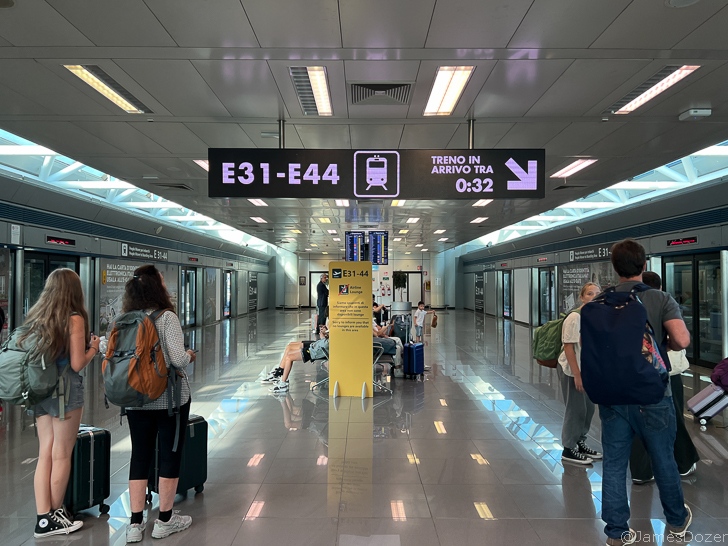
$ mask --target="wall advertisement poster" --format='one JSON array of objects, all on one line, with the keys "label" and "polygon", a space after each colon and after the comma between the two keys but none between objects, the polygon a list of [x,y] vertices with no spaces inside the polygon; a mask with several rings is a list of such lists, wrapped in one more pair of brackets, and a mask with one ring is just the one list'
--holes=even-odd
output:
[{"label": "wall advertisement poster", "polygon": [[484,272],[480,272],[474,274],[475,280],[475,313],[484,313]]},{"label": "wall advertisement poster", "polygon": [[613,268],[611,262],[601,262],[570,264],[559,267],[558,281],[560,298],[559,299],[559,313],[566,312],[581,305],[580,292],[583,285],[588,282],[594,282],[603,290],[618,283],[618,277]]}]

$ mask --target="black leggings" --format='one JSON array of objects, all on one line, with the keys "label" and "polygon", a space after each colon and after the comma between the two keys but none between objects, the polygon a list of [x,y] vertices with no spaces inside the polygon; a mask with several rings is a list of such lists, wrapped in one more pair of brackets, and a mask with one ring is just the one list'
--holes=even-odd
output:
[{"label": "black leggings", "polygon": [[150,475],[150,468],[153,462],[155,448],[158,433],[159,439],[159,477],[172,479],[179,478],[181,458],[183,450],[190,410],[190,400],[180,408],[180,431],[177,452],[172,452],[176,429],[176,415],[169,417],[167,409],[161,410],[131,410],[127,412],[132,448],[129,477],[130,480],[147,480]]}]

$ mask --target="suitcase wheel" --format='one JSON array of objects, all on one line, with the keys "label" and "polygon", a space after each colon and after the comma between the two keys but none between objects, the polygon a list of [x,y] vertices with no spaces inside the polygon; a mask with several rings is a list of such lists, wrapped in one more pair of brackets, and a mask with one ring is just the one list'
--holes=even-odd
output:
[{"label": "suitcase wheel", "polygon": [[702,425],[706,425],[707,423],[707,419],[700,418],[699,423]]},{"label": "suitcase wheel", "polygon": [[103,514],[108,514],[110,510],[110,506],[102,503],[100,506],[100,513]]},{"label": "suitcase wheel", "polygon": [[204,489],[204,485],[199,485],[194,488],[196,494],[201,493]]}]

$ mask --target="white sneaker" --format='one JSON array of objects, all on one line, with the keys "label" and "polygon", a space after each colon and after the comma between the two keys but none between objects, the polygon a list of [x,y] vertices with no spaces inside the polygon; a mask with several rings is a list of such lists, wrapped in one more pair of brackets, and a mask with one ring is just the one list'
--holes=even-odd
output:
[{"label": "white sneaker", "polygon": [[275,385],[268,390],[273,393],[277,393],[288,392],[289,388],[289,381],[280,381]]},{"label": "white sneaker", "polygon": [[172,534],[182,531],[190,527],[193,519],[189,516],[185,516],[179,515],[179,511],[175,510],[170,520],[165,523],[156,518],[152,534],[152,538],[165,538]]},{"label": "white sneaker", "polygon": [[691,467],[687,472],[681,474],[682,477],[686,477],[689,476],[695,472],[697,468],[697,463],[694,463]]},{"label": "white sneaker", "polygon": [[144,522],[140,524],[128,524],[126,528],[126,543],[134,543],[142,541],[146,527],[146,521],[142,521]]}]

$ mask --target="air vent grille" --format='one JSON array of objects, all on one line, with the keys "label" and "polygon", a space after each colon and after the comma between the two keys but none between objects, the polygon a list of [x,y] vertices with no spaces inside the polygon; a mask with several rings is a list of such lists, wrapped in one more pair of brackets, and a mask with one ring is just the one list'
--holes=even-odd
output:
[{"label": "air vent grille", "polygon": [[145,105],[109,75],[100,67],[95,65],[82,65],[85,69],[112,89],[122,97],[137,108],[140,111],[148,114],[153,112],[150,108]]},{"label": "air vent grille", "polygon": [[602,114],[613,114],[660,81],[680,69],[683,65],[668,65],[656,73],[642,84],[626,95],[621,99],[602,112]]},{"label": "air vent grille", "polygon": [[290,72],[297,95],[304,115],[318,116],[319,114],[314,95],[309,76],[307,67],[290,67]]},{"label": "air vent grille", "polygon": [[351,100],[353,105],[407,105],[410,101],[412,84],[408,83],[351,83]]}]

